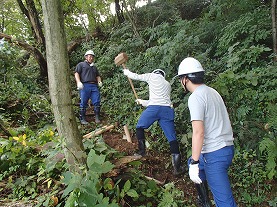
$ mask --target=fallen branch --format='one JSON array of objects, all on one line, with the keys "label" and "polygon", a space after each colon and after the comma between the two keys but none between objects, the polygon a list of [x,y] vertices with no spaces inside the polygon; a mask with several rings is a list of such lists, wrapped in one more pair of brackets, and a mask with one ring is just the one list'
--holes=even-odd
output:
[{"label": "fallen branch", "polygon": [[167,176],[164,181],[160,181],[156,179],[151,177],[145,176],[146,179],[151,180],[160,185],[164,185],[167,179]]},{"label": "fallen branch", "polygon": [[82,137],[85,138],[92,138],[101,134],[115,127],[116,126],[112,124],[112,125],[107,126],[107,125],[104,126],[99,129],[97,129],[94,131],[87,134]]},{"label": "fallen branch", "polygon": [[133,156],[125,156],[121,158],[114,163],[115,164],[115,168],[122,168],[122,167],[127,165],[129,163],[133,161],[139,160],[143,157],[141,155],[135,156],[135,155]]}]

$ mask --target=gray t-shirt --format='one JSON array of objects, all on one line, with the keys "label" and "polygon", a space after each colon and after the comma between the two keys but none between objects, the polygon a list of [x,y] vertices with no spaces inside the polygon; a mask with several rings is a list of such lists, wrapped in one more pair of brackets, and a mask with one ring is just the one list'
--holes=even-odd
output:
[{"label": "gray t-shirt", "polygon": [[218,92],[212,88],[207,86],[204,84],[196,88],[196,89],[190,96],[188,100],[188,106],[190,111],[191,121],[198,120],[203,121],[204,125],[204,141],[202,149],[202,153],[206,153],[215,151],[224,147],[227,146],[233,145],[233,133],[227,110],[222,98]]}]

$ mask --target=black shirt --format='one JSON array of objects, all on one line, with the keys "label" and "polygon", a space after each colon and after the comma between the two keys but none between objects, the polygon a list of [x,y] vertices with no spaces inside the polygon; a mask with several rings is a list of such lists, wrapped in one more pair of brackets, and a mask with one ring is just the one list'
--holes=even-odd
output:
[{"label": "black shirt", "polygon": [[96,77],[100,75],[98,71],[96,66],[90,66],[88,62],[84,61],[85,62],[80,62],[76,67],[75,72],[77,72],[78,73],[80,77],[80,81],[83,83],[89,82],[93,82],[97,83],[97,81]]}]

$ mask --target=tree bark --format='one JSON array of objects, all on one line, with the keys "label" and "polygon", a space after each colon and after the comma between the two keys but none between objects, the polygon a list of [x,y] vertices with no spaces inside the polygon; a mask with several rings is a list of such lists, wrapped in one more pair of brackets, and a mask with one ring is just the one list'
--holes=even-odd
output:
[{"label": "tree bark", "polygon": [[39,18],[38,13],[36,9],[35,4],[33,0],[26,0],[26,8],[24,5],[22,1],[21,0],[17,0],[17,1],[22,12],[28,19],[31,24],[32,30],[34,32],[34,36],[37,41],[37,43],[43,47],[43,51],[45,47],[45,38],[43,33],[41,24]]},{"label": "tree bark", "polygon": [[69,56],[82,42],[86,41],[86,38],[88,37],[83,36],[85,37],[80,37],[69,43],[68,42],[67,49]]},{"label": "tree bark", "polygon": [[274,62],[277,62],[277,33],[276,18],[276,0],[272,0],[271,12],[272,18],[272,26],[273,42],[273,46],[274,58]]},{"label": "tree bark", "polygon": [[60,137],[65,139],[66,144],[66,148],[64,149],[66,158],[68,163],[71,164],[72,170],[78,170],[77,166],[80,164],[84,165],[86,156],[83,145],[82,138],[77,126],[76,118],[74,114],[71,96],[70,78],[69,61],[66,44],[64,26],[64,22],[62,12],[61,2],[56,0],[41,0],[43,12],[46,42],[46,51],[48,68],[49,88],[52,106],[58,131]]},{"label": "tree bark", "polygon": [[119,23],[123,23],[125,20],[125,18],[124,18],[122,10],[119,3],[119,0],[115,0],[115,9],[116,13]]}]

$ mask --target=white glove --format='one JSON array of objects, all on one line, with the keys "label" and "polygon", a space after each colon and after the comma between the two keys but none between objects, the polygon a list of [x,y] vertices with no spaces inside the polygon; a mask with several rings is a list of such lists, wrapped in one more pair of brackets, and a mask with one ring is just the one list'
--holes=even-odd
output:
[{"label": "white glove", "polygon": [[189,176],[192,181],[197,184],[201,184],[202,182],[202,181],[199,176],[199,164],[190,164],[189,167]]},{"label": "white glove", "polygon": [[130,72],[128,69],[123,69],[123,71],[124,75],[128,76]]},{"label": "white glove", "polygon": [[104,86],[103,85],[103,84],[100,80],[98,83],[99,88],[100,87]]},{"label": "white glove", "polygon": [[138,104],[142,104],[142,99],[137,99],[134,101]]},{"label": "white glove", "polygon": [[84,87],[82,83],[83,82],[77,82],[77,88],[78,90],[82,90]]}]

